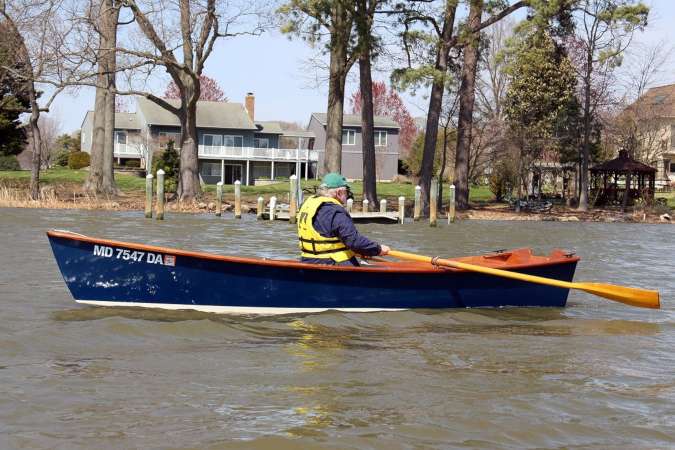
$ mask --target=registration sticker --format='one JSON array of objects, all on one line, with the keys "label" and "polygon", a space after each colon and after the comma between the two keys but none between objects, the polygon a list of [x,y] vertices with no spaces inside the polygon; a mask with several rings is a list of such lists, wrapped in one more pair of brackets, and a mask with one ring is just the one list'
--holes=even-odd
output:
[{"label": "registration sticker", "polygon": [[164,255],[160,253],[138,251],[134,251],[126,249],[112,248],[113,247],[94,245],[93,255],[96,256],[123,260],[125,261],[144,262],[148,264],[155,264],[175,267],[176,259],[175,255]]}]

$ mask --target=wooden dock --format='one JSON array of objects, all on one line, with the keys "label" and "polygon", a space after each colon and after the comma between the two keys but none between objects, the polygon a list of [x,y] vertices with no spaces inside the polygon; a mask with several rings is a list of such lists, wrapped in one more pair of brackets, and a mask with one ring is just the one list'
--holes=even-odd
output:
[{"label": "wooden dock", "polygon": [[[353,212],[350,214],[354,222],[363,223],[393,224],[398,222],[398,212]],[[287,210],[285,211],[278,211],[275,216],[275,220],[280,220],[289,221],[289,214]],[[265,218],[269,218],[268,212],[264,213]]]}]

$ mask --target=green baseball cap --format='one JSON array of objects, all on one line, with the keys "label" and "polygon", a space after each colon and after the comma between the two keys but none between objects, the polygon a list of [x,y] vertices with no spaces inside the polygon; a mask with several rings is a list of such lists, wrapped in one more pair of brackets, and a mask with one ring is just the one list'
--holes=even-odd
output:
[{"label": "green baseball cap", "polygon": [[336,188],[345,187],[349,187],[346,178],[339,173],[333,172],[334,173],[329,173],[324,176],[322,180],[322,186],[324,186],[331,189]]}]

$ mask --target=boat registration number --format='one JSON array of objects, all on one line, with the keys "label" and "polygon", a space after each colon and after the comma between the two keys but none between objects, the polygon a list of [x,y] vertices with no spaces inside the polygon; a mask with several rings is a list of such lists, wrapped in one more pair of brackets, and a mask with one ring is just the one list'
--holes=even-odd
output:
[{"label": "boat registration number", "polygon": [[125,249],[115,248],[107,246],[94,245],[93,255],[102,257],[118,259],[126,261],[143,262],[150,264],[156,264],[168,266],[175,266],[176,258],[174,255],[167,255],[159,253],[136,251]]}]

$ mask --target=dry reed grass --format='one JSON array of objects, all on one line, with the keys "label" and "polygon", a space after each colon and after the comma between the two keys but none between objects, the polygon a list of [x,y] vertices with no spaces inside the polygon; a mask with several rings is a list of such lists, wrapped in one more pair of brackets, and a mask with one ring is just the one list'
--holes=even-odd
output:
[{"label": "dry reed grass", "polygon": [[30,193],[27,189],[3,186],[0,186],[0,207],[35,208],[58,209],[75,209],[102,210],[127,209],[121,208],[119,203],[109,199],[101,199],[86,193],[73,193],[72,197],[67,199],[63,199],[59,197],[54,189],[48,186],[43,187],[40,192],[40,199],[34,200],[30,197]]}]

